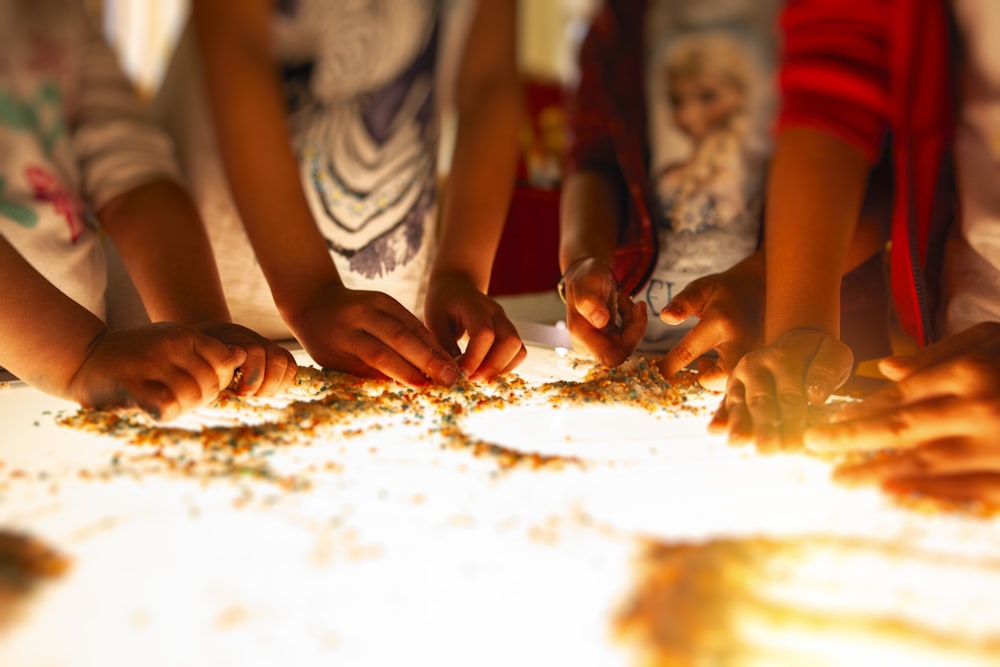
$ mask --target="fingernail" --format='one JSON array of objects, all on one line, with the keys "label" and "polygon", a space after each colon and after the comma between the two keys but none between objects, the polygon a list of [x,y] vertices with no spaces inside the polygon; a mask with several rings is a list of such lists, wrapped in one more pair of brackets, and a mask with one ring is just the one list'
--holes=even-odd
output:
[{"label": "fingernail", "polygon": [[458,372],[455,368],[448,366],[443,369],[439,375],[439,379],[441,383],[447,386],[450,386],[456,382],[459,376]]}]

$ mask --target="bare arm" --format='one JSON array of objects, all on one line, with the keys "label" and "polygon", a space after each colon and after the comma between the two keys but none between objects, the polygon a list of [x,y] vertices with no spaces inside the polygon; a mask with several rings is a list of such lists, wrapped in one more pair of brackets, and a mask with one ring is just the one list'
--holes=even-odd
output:
[{"label": "bare arm", "polygon": [[171,419],[182,411],[212,400],[232,379],[235,368],[247,358],[241,350],[229,348],[222,342],[183,325],[164,323],[131,330],[109,331],[99,319],[53,286],[11,246],[5,238],[0,237],[0,279],[6,287],[0,294],[0,308],[5,314],[0,320],[0,363],[20,378],[42,391],[95,408],[139,407],[157,419]]},{"label": "bare arm", "polygon": [[484,294],[488,288],[492,263],[502,232],[513,187],[517,156],[517,133],[521,116],[521,94],[516,61],[516,4],[507,0],[480,0],[469,30],[456,83],[456,102],[458,118],[458,134],[443,203],[441,238],[431,279],[446,274],[457,274],[471,281]]},{"label": "bare arm", "polygon": [[187,194],[179,185],[168,181],[159,181],[130,190],[107,203],[98,213],[101,223],[115,244],[137,288],[152,321],[173,321],[187,323],[228,322],[230,317],[208,240],[195,208]]},{"label": "bare arm", "polygon": [[820,131],[802,128],[789,128],[779,135],[769,178],[767,199],[768,209],[765,233],[767,280],[765,339],[771,343],[783,333],[795,329],[814,329],[834,337],[839,336],[840,288],[841,278],[847,268],[851,242],[859,215],[869,171],[867,160],[861,152],[841,140]]},{"label": "bare arm", "polygon": [[517,133],[522,109],[516,59],[516,4],[507,0],[480,0],[470,25],[456,81],[456,101],[458,124],[455,150],[444,196],[439,250],[430,274],[426,321],[441,343],[457,352],[456,339],[467,332],[470,340],[461,362],[464,372],[474,378],[487,380],[518,365],[526,353],[514,327],[498,304],[486,297],[494,258],[503,230],[513,186],[517,155]]},{"label": "bare arm", "polygon": [[0,236],[0,279],[5,288],[0,292],[0,309],[3,313],[0,323],[0,364],[25,381],[43,391],[64,397],[73,375],[84,359],[92,341],[107,330],[102,321],[64,294],[41,275],[14,249],[6,239]]},{"label": "bare arm", "polygon": [[227,344],[241,347],[247,354],[236,390],[243,394],[269,394],[287,387],[294,379],[297,365],[288,351],[248,329],[232,323],[208,239],[198,213],[187,192],[172,181],[158,181],[134,188],[111,200],[98,213],[101,223],[113,240],[153,322],[176,322],[191,325]]},{"label": "bare arm", "polygon": [[724,408],[717,421],[725,420],[731,441],[753,441],[764,450],[801,447],[808,403],[821,403],[849,377],[853,358],[850,350],[839,339],[840,283],[848,264],[869,170],[865,156],[849,144],[821,131],[790,127],[779,134],[768,185],[768,206],[765,237],[766,273],[765,346],[744,356],[728,380]]},{"label": "bare arm", "polygon": [[617,184],[600,172],[583,170],[573,173],[564,184],[561,206],[560,239],[560,258],[567,304],[567,322],[575,347],[592,354],[603,364],[613,366],[622,362],[635,350],[645,331],[647,320],[645,303],[632,303],[628,296],[620,293],[611,268],[616,247],[620,215],[619,208],[620,195]]},{"label": "bare arm", "polygon": [[272,2],[268,0],[198,0],[192,4],[192,17],[207,81],[208,93],[223,163],[241,218],[279,309],[286,317],[302,308],[305,298],[321,284],[341,284],[323,238],[314,222],[298,178],[298,165],[290,143],[278,80],[275,73],[269,30]]},{"label": "bare arm", "polygon": [[279,311],[297,338],[316,361],[323,366],[369,377],[389,377],[411,385],[423,384],[428,379],[450,385],[459,374],[455,363],[414,315],[386,294],[345,289],[310,209],[298,175],[298,164],[290,142],[270,38],[271,0],[199,0],[193,3],[192,17],[206,75],[211,108],[224,167],[240,216]]}]

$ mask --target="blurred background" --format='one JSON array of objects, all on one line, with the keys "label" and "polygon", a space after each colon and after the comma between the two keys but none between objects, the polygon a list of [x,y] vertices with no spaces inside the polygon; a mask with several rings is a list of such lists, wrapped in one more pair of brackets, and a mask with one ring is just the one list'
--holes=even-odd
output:
[{"label": "blurred background", "polygon": [[[87,4],[99,19],[108,38],[118,51],[129,73],[144,92],[155,90],[187,13],[189,0],[87,0]],[[575,44],[597,0],[517,0],[519,4],[521,62],[526,74],[537,79],[566,81],[572,77]],[[475,0],[454,0],[461,3]]]},{"label": "blurred background", "polygon": [[[563,309],[553,291],[560,274],[558,263],[558,206],[566,133],[566,119],[563,110],[563,89],[574,81],[576,49],[598,0],[516,0],[519,4],[519,56],[525,83],[525,115],[520,140],[522,158],[504,236],[497,254],[490,291],[495,296],[513,298],[515,307],[526,308],[525,317],[538,320],[553,320]],[[141,93],[148,99],[155,94],[187,16],[189,0],[85,0]],[[442,178],[446,178],[450,147],[448,117],[443,118]],[[476,0],[450,0],[459,3]]]}]

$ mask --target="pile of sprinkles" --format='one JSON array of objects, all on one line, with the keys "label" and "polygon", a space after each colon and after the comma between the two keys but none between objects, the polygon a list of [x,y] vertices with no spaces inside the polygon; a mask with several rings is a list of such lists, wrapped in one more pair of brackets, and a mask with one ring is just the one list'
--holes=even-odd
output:
[{"label": "pile of sprinkles", "polygon": [[138,411],[103,411],[82,409],[74,413],[60,415],[57,422],[63,426],[123,439],[131,446],[117,452],[105,469],[80,473],[101,478],[125,474],[172,473],[201,480],[225,479],[264,480],[292,492],[310,487],[310,473],[340,470],[340,464],[330,461],[288,475],[277,470],[270,458],[281,448],[342,441],[387,428],[403,427],[438,442],[443,449],[468,451],[475,457],[491,460],[501,471],[514,468],[555,469],[584,463],[576,457],[525,452],[469,435],[462,427],[465,416],[478,411],[503,410],[525,405],[548,404],[555,408],[593,404],[613,404],[656,413],[667,418],[704,414],[706,409],[690,398],[705,393],[689,374],[667,381],[652,363],[643,358],[635,358],[612,370],[591,363],[583,380],[530,384],[514,373],[485,384],[462,381],[449,388],[434,386],[413,388],[300,365],[294,384],[282,396],[265,398],[241,397],[226,391],[212,405],[185,415],[172,424],[157,424]]}]

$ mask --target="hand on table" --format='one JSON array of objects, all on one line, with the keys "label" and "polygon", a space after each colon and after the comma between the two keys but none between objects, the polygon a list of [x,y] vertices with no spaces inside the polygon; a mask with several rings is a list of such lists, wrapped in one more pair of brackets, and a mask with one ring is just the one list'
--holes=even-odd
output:
[{"label": "hand on table", "polygon": [[845,482],[878,482],[891,492],[924,494],[948,500],[980,500],[1000,505],[1000,364],[1000,322],[983,323],[917,351],[915,355],[881,360],[880,371],[895,383],[857,403],[848,404],[834,416],[830,424],[808,430],[805,444],[812,450],[826,452],[864,452],[890,450],[867,461],[841,467],[837,477]]},{"label": "hand on table", "polygon": [[108,409],[136,406],[158,420],[166,421],[174,418],[182,412],[213,400],[232,380],[236,368],[245,362],[246,354],[242,348],[229,346],[190,327],[172,323],[158,323],[134,329],[105,332],[92,342],[85,358],[69,383],[66,394],[87,408]]},{"label": "hand on table", "polygon": [[619,292],[617,284],[609,266],[600,260],[589,258],[573,263],[564,276],[565,296],[567,307],[567,325],[575,348],[590,354],[605,366],[612,367],[619,365],[634,352],[645,333],[647,322],[647,308],[645,303],[635,303],[626,295]]},{"label": "hand on table", "polygon": [[[431,280],[425,304],[425,321],[439,343],[455,357],[460,355],[459,364],[464,375],[475,381],[489,381],[500,375],[511,371],[525,359],[527,352],[516,329],[500,305],[482,292],[467,278],[451,274]],[[469,337],[464,354],[460,352],[457,342],[466,333]]]},{"label": "hand on table", "polygon": [[[687,285],[660,313],[660,319],[669,324],[678,324],[692,317],[698,317],[699,321],[659,362],[660,371],[668,378],[698,359],[698,383],[710,390],[721,391],[725,388],[727,379],[743,355],[760,345],[762,337],[764,295],[763,264],[756,255],[723,272],[696,279]],[[718,353],[718,359],[713,359],[702,356],[713,349]]]},{"label": "hand on table", "polygon": [[809,329],[794,329],[783,334],[771,344],[748,353],[740,360],[729,379],[723,404],[713,420],[712,429],[728,431],[730,442],[736,444],[753,441],[761,452],[769,452],[778,449],[795,449],[802,446],[809,404],[820,405],[849,377],[854,359],[850,349],[840,341],[820,331]]},{"label": "hand on table", "polygon": [[381,292],[352,290],[336,284],[329,284],[318,289],[296,312],[285,315],[291,330],[316,362],[324,368],[337,370],[368,378],[391,379],[409,386],[421,386],[431,382],[447,386],[453,384],[461,374],[458,364],[435,340],[433,336],[416,317],[393,298]]},{"label": "hand on table", "polygon": [[213,323],[197,326],[198,330],[228,345],[242,348],[246,353],[246,359],[237,372],[233,388],[239,395],[265,396],[274,394],[290,386],[295,378],[298,367],[291,353],[276,343],[243,326],[231,323]]}]

